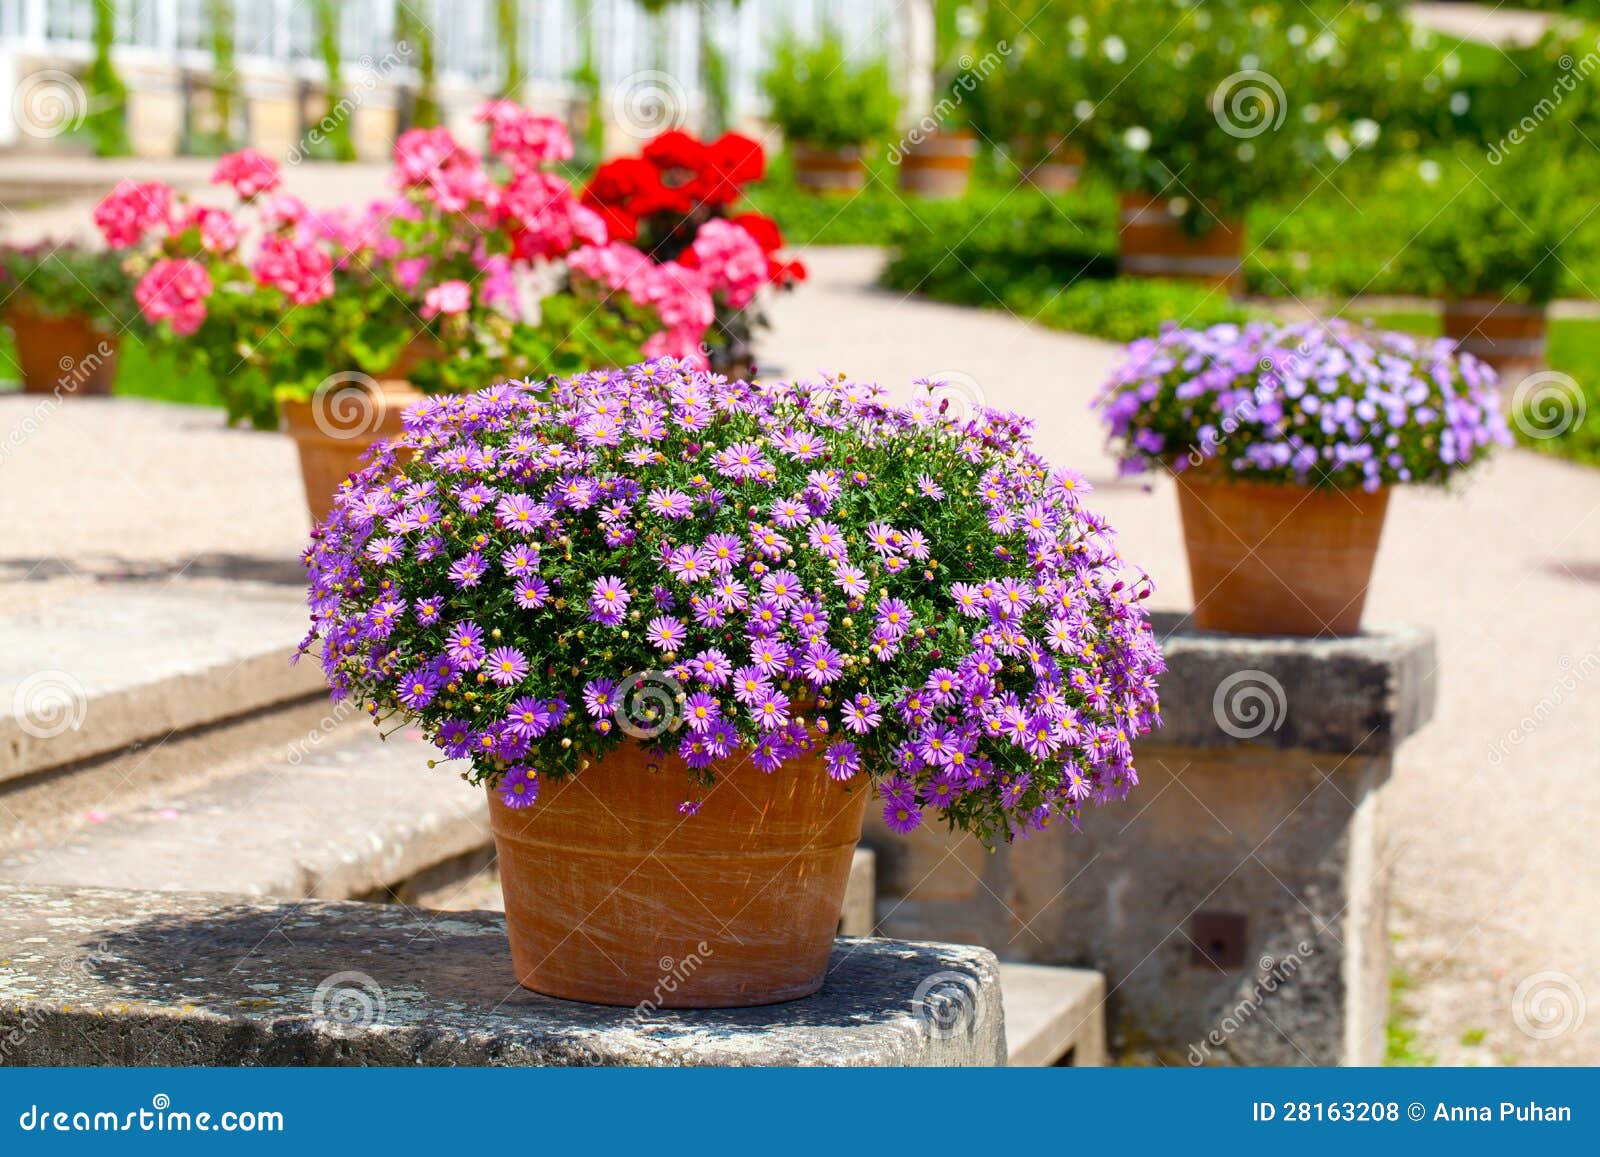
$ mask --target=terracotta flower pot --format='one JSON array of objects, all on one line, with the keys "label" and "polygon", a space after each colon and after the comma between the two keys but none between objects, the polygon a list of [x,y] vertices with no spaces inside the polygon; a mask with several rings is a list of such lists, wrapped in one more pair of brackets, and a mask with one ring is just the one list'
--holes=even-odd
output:
[{"label": "terracotta flower pot", "polygon": [[795,142],[792,147],[795,182],[803,188],[818,192],[855,192],[865,187],[867,173],[863,148],[859,146],[847,146],[828,148],[813,147],[802,142]]},{"label": "terracotta flower pot", "polygon": [[1545,306],[1501,302],[1491,297],[1446,301],[1444,312],[1444,335],[1455,341],[1461,351],[1475,356],[1497,369],[1507,387],[1514,387],[1520,379],[1546,368],[1547,319]]},{"label": "terracotta flower pot", "polygon": [[1222,219],[1198,236],[1184,232],[1165,199],[1154,199],[1142,194],[1124,193],[1120,195],[1119,238],[1119,272],[1126,275],[1201,281],[1237,294],[1242,287],[1242,263],[1244,230],[1242,222]]},{"label": "terracotta flower pot", "polygon": [[489,792],[490,817],[497,848],[513,964],[520,984],[550,996],[616,1006],[725,1007],[770,1004],[807,996],[822,985],[870,789],[861,775],[846,787],[829,780],[817,758],[791,761],[769,776],[747,763],[720,770],[697,815],[681,816],[677,804],[686,797],[685,766],[674,756],[652,763],[644,747],[630,743],[568,780],[546,783],[536,804],[514,811]]},{"label": "terracotta flower pot", "polygon": [[59,392],[63,396],[109,395],[113,389],[120,344],[118,336],[97,331],[87,318],[79,315],[49,316],[36,312],[28,301],[16,296],[6,307],[6,319],[12,331],[24,392],[42,394]]},{"label": "terracotta flower pot", "polygon": [[1253,635],[1321,636],[1357,634],[1387,509],[1389,491],[1338,491],[1280,484],[1239,481],[1188,471],[1176,476],[1179,504],[1195,602],[1193,624],[1201,629]]},{"label": "terracotta flower pot", "polygon": [[332,509],[334,496],[343,480],[363,466],[362,457],[375,442],[396,438],[402,431],[401,419],[406,406],[423,396],[403,380],[384,379],[369,386],[356,382],[340,385],[303,402],[285,402],[281,405],[287,434],[296,441],[307,502],[314,524],[323,521]]},{"label": "terracotta flower pot", "polygon": [[1079,183],[1085,156],[1080,148],[1060,142],[1052,142],[1038,161],[1025,164],[1019,178],[1019,182],[1050,194],[1064,194],[1072,191]]},{"label": "terracotta flower pot", "polygon": [[963,130],[952,132],[936,132],[906,148],[900,161],[900,185],[905,192],[920,196],[936,198],[951,198],[963,196],[967,191],[977,151],[977,140],[970,131]]}]

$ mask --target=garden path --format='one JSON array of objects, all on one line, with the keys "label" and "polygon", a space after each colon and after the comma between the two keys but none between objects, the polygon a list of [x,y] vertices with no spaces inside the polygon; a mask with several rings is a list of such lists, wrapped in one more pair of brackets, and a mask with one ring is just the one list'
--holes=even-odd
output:
[{"label": "garden path", "polygon": [[[1453,1063],[1600,1063],[1600,844],[1593,826],[1600,802],[1600,472],[1519,449],[1502,454],[1451,493],[1406,489],[1395,496],[1367,612],[1369,622],[1410,622],[1437,632],[1439,701],[1435,720],[1402,750],[1389,796],[1396,902],[1397,964],[1412,985],[1406,996],[1421,1050]],[[1040,447],[1052,460],[1087,471],[1098,488],[1092,500],[1120,531],[1126,556],[1147,568],[1156,581],[1155,605],[1179,610],[1189,604],[1188,584],[1172,486],[1117,482],[1089,403],[1119,352],[1108,343],[1031,326],[1005,313],[934,304],[871,288],[880,255],[870,248],[808,251],[811,281],[775,305],[769,368],[786,376],[839,369],[904,390],[915,375],[946,375],[994,406],[1036,416]],[[1529,978],[1519,1007],[1549,1013],[1564,1001],[1594,1001],[1585,1022],[1548,1040],[1520,1031],[1512,1014],[1514,993]]]}]

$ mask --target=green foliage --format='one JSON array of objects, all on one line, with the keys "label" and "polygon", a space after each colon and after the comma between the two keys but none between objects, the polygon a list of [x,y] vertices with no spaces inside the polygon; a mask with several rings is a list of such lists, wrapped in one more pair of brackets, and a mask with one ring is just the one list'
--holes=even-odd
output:
[{"label": "green foliage", "polygon": [[115,37],[116,13],[115,0],[94,0],[94,55],[85,79],[87,110],[84,120],[85,129],[94,143],[95,153],[100,156],[122,156],[131,152],[126,126],[126,89],[115,69],[112,59],[112,48]]},{"label": "green foliage", "polygon": [[413,95],[410,127],[425,128],[434,127],[441,123],[442,116],[437,97],[437,78],[436,45],[432,31],[422,10],[427,0],[397,0],[395,12],[396,43],[405,45],[407,58],[413,62],[418,74],[419,86]]},{"label": "green foliage", "polygon": [[643,360],[642,346],[655,324],[642,310],[619,295],[600,309],[594,301],[562,293],[542,300],[537,324],[494,317],[472,324],[464,315],[447,320],[440,333],[447,353],[442,359],[422,362],[409,375],[414,385],[429,393],[472,391],[500,381],[568,376],[600,366],[628,365]]},{"label": "green foliage", "polygon": [[138,311],[132,297],[132,281],[124,269],[121,255],[72,243],[47,242],[26,246],[0,246],[0,301],[13,297],[25,298],[33,310],[46,316],[74,315],[88,317],[105,331],[118,331],[138,319]]},{"label": "green foliage", "polygon": [[337,111],[343,98],[341,70],[340,28],[341,14],[336,0],[316,0],[315,11],[319,52],[323,61],[326,77],[325,99],[327,110],[325,137],[334,159],[343,162],[354,161],[357,156],[350,130],[349,117]]},{"label": "green foliage", "polygon": [[496,0],[496,25],[498,37],[498,47],[502,56],[502,78],[499,96],[512,100],[520,100],[524,79],[524,73],[521,55],[519,6],[519,0]]},{"label": "green foliage", "polygon": [[233,147],[234,108],[238,90],[236,77],[235,44],[235,8],[233,0],[209,0],[207,9],[213,58],[211,90],[213,95],[220,136],[218,152],[230,151]]},{"label": "green foliage", "polygon": [[877,140],[892,131],[898,107],[886,59],[862,60],[850,53],[840,32],[831,28],[812,44],[802,43],[791,30],[778,39],[772,50],[772,64],[760,82],[769,102],[769,118],[781,128],[787,141],[828,148],[858,145]]}]

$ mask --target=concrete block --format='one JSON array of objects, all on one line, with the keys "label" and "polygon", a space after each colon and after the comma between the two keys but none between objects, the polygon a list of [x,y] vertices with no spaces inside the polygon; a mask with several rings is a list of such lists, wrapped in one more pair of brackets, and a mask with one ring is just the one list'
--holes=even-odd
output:
[{"label": "concrete block", "polygon": [[594,1006],[542,997],[520,988],[512,978],[502,916],[491,913],[416,913],[391,904],[247,902],[216,896],[86,889],[0,887],[0,1065],[504,1065],[745,1066],[998,1065],[1006,1059],[1004,1015],[995,957],[983,949],[871,939],[837,941],[824,989],[804,1000],[754,1009],[672,1011]]},{"label": "concrete block", "polygon": [[1106,987],[1104,975],[1091,970],[1003,962],[999,965],[1007,1029],[1009,1064],[1014,1067],[1044,1067],[1068,1064],[1074,1067],[1094,1067],[1106,1064],[1105,1003]]}]

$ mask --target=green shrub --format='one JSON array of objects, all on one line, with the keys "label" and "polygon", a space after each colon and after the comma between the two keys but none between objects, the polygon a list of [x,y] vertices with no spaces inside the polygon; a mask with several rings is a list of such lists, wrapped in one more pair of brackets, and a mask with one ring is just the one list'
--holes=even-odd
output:
[{"label": "green shrub", "polygon": [[840,32],[829,28],[815,43],[803,43],[790,30],[773,47],[772,64],[760,81],[769,102],[769,119],[783,131],[786,141],[826,148],[859,145],[885,136],[894,128],[897,104],[886,59],[861,60],[850,53]]},{"label": "green shrub", "polygon": [[0,302],[10,298],[25,300],[37,312],[47,316],[85,316],[109,333],[138,322],[139,312],[132,298],[132,281],[123,268],[120,255],[71,243],[44,242],[25,246],[0,246]]}]

